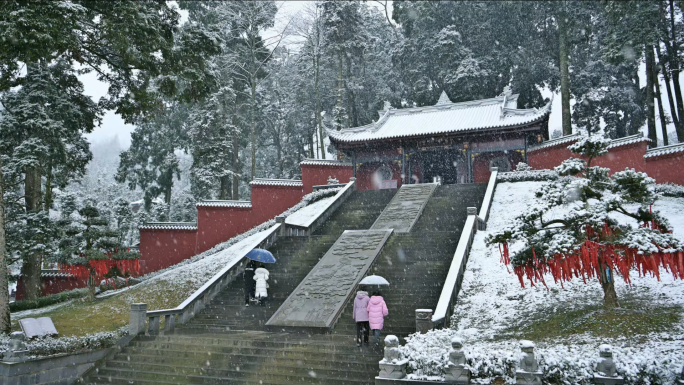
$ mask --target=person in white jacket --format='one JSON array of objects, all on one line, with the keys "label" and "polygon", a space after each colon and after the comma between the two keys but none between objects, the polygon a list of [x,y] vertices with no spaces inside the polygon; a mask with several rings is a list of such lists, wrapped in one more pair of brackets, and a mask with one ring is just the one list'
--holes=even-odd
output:
[{"label": "person in white jacket", "polygon": [[260,267],[255,270],[253,279],[256,281],[255,296],[263,307],[264,302],[268,296],[267,291],[268,285],[267,281],[269,278],[269,274],[268,270],[262,267]]}]

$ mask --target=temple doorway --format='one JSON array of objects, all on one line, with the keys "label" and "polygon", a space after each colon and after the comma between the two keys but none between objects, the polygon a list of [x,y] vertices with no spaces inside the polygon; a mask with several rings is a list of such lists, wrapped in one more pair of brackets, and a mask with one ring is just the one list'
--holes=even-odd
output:
[{"label": "temple doorway", "polygon": [[440,179],[442,184],[469,183],[468,170],[466,159],[462,151],[453,149],[438,150],[426,151],[422,153],[422,169],[424,177],[424,181],[428,183]]}]

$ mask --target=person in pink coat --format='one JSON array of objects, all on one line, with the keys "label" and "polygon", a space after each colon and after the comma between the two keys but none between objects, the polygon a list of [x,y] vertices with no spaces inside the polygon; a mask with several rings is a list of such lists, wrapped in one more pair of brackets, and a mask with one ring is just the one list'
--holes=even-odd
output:
[{"label": "person in pink coat", "polygon": [[388,309],[384,300],[378,291],[372,293],[373,294],[368,303],[367,308],[369,316],[369,321],[370,327],[375,337],[375,344],[379,346],[380,338],[380,332],[384,325],[384,319],[388,314]]}]

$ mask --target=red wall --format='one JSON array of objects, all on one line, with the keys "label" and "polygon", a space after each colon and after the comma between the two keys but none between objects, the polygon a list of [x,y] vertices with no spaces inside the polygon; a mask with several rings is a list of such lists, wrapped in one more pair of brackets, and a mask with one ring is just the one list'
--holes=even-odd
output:
[{"label": "red wall", "polygon": [[[281,186],[253,185],[251,189],[252,214],[257,218],[257,224],[273,218],[300,202],[304,194],[304,189],[300,186]],[[325,183],[321,184],[327,184],[327,178]]]},{"label": "red wall", "polygon": [[[622,171],[626,168],[633,168],[637,171],[645,172],[659,183],[674,183],[684,186],[684,152],[644,158],[647,147],[646,141],[611,148],[607,154],[592,161],[592,166],[610,167],[611,173]],[[566,159],[580,156],[572,153],[566,148],[572,143],[564,143],[556,146],[528,152],[529,165],[535,169],[552,169]]]},{"label": "red wall", "polygon": [[196,230],[169,229],[165,230],[140,229],[140,266],[141,274],[145,274],[165,268],[180,262],[196,254]]},{"label": "red wall", "polygon": [[[74,289],[87,287],[87,279],[79,279],[75,277],[41,277],[41,296],[44,296]],[[16,300],[19,301],[24,299],[24,293],[25,289],[24,285],[23,278],[19,277],[16,290]]]},{"label": "red wall", "polygon": [[341,183],[348,183],[351,177],[353,177],[353,170],[351,166],[335,166],[319,165],[301,164],[302,180],[304,187],[303,191],[305,195],[313,191],[313,186],[320,185],[324,185],[328,184],[328,176],[336,179]]},{"label": "red wall", "polygon": [[257,224],[256,219],[251,215],[251,208],[245,207],[197,207],[197,225],[196,252],[201,253],[224,241],[253,227]]}]

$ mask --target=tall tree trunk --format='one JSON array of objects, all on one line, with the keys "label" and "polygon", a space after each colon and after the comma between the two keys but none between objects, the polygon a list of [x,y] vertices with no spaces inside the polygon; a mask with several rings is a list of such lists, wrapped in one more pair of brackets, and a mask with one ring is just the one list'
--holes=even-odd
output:
[{"label": "tall tree trunk", "polygon": [[254,180],[256,175],[256,126],[255,122],[256,106],[256,73],[251,81],[250,121],[250,131],[251,153],[251,179],[249,180]]},{"label": "tall tree trunk", "polygon": [[53,175],[52,170],[52,165],[50,161],[47,166],[46,177],[46,186],[44,206],[45,211],[49,211],[52,207],[53,203],[52,182]]},{"label": "tall tree trunk", "polygon": [[226,175],[227,176],[222,176],[220,179],[220,184],[219,199],[222,200],[226,200],[230,198],[231,194],[231,180],[230,176]]},{"label": "tall tree trunk", "polygon": [[[22,269],[22,274],[24,282],[26,300],[34,300],[41,296],[41,274],[42,256],[38,253],[30,253],[24,259]],[[25,171],[25,179],[24,188],[25,192],[26,212],[30,214],[34,214],[42,210],[41,199],[42,195],[41,188],[41,175],[40,170],[36,167],[28,167]]]},{"label": "tall tree trunk", "polygon": [[238,133],[237,126],[233,130],[233,134],[232,143],[233,141],[232,158],[233,179],[232,188],[232,200],[239,200],[239,177],[240,173],[239,154],[239,146],[240,146]]},{"label": "tall tree trunk", "polygon": [[667,127],[667,121],[664,110],[659,82],[657,67],[654,62],[652,76],[652,80],[655,86],[655,92],[656,98],[658,102],[658,110],[660,119],[662,135],[663,135],[663,145],[666,146],[668,145]]},{"label": "tall tree trunk", "polygon": [[569,49],[567,41],[567,28],[566,13],[563,9],[559,14],[558,21],[559,43],[559,60],[560,70],[561,92],[562,131],[564,136],[572,134],[570,102],[569,65]]},{"label": "tall tree trunk", "polygon": [[663,59],[659,44],[655,45],[658,60],[661,67],[661,71],[663,75],[667,93],[670,110],[673,122],[676,128],[679,139],[680,137],[680,142],[684,141],[684,131],[682,131],[682,135],[680,135],[680,131],[683,127],[680,127],[680,120],[677,114],[677,112],[670,82],[670,77]]},{"label": "tall tree trunk", "polygon": [[608,310],[613,309],[620,306],[614,285],[614,271],[602,263],[600,263],[601,269],[600,280],[602,288],[604,292],[604,308]]},{"label": "tall tree trunk", "polygon": [[[164,200],[167,206],[168,205],[169,207],[166,208],[170,208],[171,201],[172,195],[172,184],[168,184],[164,189]],[[171,181],[173,178],[173,173],[171,170]]]},{"label": "tall tree trunk", "polygon": [[[680,69],[679,58],[679,46],[677,40],[675,25],[675,13],[673,0],[669,0],[670,16],[670,20],[671,44],[665,40],[666,47],[668,54],[669,65],[673,82],[675,96],[677,104],[677,114],[680,121],[680,125],[684,126],[683,118],[684,120],[684,105],[679,78]],[[681,127],[682,133],[684,137],[684,127]]]},{"label": "tall tree trunk", "polygon": [[10,334],[11,328],[9,302],[9,293],[7,264],[6,253],[5,227],[3,178],[2,167],[2,159],[0,156],[0,333]]},{"label": "tall tree trunk", "polygon": [[324,140],[324,136],[322,123],[320,98],[319,81],[320,58],[315,57],[314,61],[315,71],[315,85],[316,107],[316,114],[317,128],[319,136],[320,159],[326,159]]},{"label": "tall tree trunk", "polygon": [[[342,108],[344,104],[343,95],[344,84],[343,75],[343,61],[342,54],[341,51],[338,55],[338,78],[337,101],[337,107]],[[344,124],[341,116],[333,116],[334,119],[338,119],[337,124],[338,131]]]},{"label": "tall tree trunk", "polygon": [[655,123],[654,94],[653,74],[654,58],[653,48],[651,45],[645,44],[646,70],[646,96],[647,118],[648,136],[652,143],[651,142],[652,147],[657,147],[657,136]]}]

